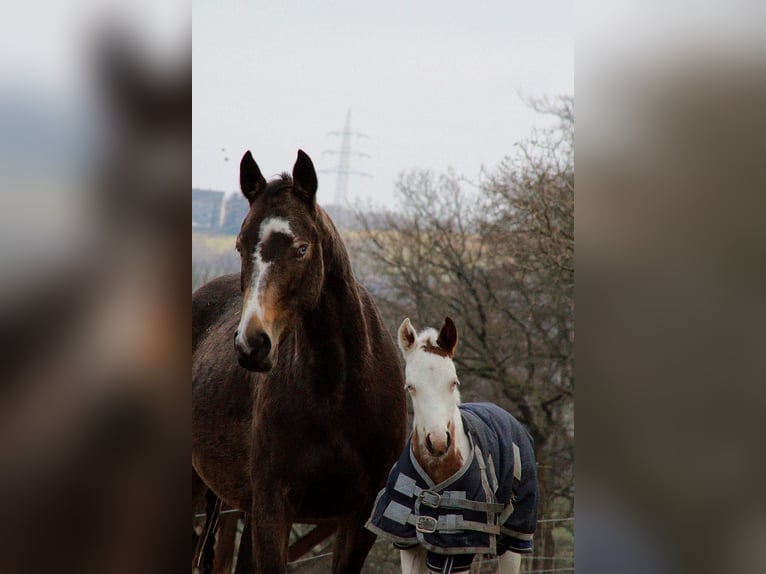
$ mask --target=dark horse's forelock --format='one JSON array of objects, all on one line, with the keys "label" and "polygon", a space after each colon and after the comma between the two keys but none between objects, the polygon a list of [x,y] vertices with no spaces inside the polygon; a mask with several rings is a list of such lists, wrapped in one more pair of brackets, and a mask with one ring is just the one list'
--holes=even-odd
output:
[{"label": "dark horse's forelock", "polygon": [[278,184],[280,190],[286,187],[290,187],[294,184],[292,178],[287,172],[283,172],[270,183],[274,183]]},{"label": "dark horse's forelock", "polygon": [[286,172],[282,172],[279,176],[269,182],[266,187],[265,191],[274,194],[278,193],[282,191],[287,190],[293,187],[293,180],[291,176]]}]

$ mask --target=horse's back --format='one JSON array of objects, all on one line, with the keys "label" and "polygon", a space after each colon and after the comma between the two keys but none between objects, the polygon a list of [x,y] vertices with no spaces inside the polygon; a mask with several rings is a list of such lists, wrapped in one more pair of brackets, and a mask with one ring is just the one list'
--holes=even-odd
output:
[{"label": "horse's back", "polygon": [[[472,436],[481,446],[485,456],[492,456],[491,472],[494,476],[491,481],[498,485],[496,492],[497,499],[502,502],[510,500],[513,493],[515,509],[500,530],[513,551],[524,553],[531,551],[531,534],[536,530],[539,494],[537,472],[533,440],[527,428],[511,414],[493,403],[467,403],[459,405],[466,430],[470,430]],[[521,532],[524,536],[518,537]]]},{"label": "horse's back", "polygon": [[[232,506],[247,509],[249,505],[249,466],[250,432],[252,417],[252,375],[238,365],[233,340],[241,305],[241,297],[238,275],[227,275],[213,280],[198,289],[192,296],[192,447],[194,467],[207,484],[216,486],[216,493]],[[223,473],[217,460],[222,457],[229,461]]]},{"label": "horse's back", "polygon": [[237,309],[241,302],[241,296],[239,283],[240,279],[239,274],[231,274],[216,278],[196,290],[192,295],[192,353],[196,350],[200,341],[223,316],[228,309]]}]

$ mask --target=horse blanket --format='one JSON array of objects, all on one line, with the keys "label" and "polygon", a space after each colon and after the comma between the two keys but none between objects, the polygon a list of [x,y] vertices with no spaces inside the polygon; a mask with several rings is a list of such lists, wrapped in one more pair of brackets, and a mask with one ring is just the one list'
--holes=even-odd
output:
[{"label": "horse blanket", "polygon": [[532,438],[522,424],[506,411],[491,403],[468,403],[459,406],[464,427],[471,445],[471,453],[458,472],[439,484],[435,484],[417,462],[409,440],[399,460],[390,471],[386,485],[379,493],[366,527],[401,548],[423,545],[428,551],[428,566],[440,570],[446,556],[463,555],[458,570],[467,569],[474,554],[501,554],[509,549],[518,553],[530,553],[537,520],[538,485]]}]

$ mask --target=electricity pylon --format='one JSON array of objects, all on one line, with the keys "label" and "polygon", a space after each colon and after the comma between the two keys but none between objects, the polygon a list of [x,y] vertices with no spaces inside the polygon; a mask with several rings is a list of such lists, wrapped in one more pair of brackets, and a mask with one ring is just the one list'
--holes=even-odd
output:
[{"label": "electricity pylon", "polygon": [[369,139],[368,135],[352,131],[351,126],[351,112],[350,108],[347,112],[345,125],[342,131],[337,131],[329,132],[328,135],[341,137],[340,147],[335,150],[328,150],[323,152],[323,154],[330,154],[338,156],[338,164],[336,169],[320,170],[325,173],[332,173],[336,174],[336,188],[335,192],[334,203],[339,205],[348,206],[348,177],[352,175],[372,178],[371,174],[351,169],[350,162],[351,156],[362,158],[371,158],[368,154],[352,150],[351,143],[352,137],[363,139]]}]

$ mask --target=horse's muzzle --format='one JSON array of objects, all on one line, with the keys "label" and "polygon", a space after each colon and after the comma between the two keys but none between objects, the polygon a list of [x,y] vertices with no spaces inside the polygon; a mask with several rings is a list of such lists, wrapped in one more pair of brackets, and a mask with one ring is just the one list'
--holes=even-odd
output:
[{"label": "horse's muzzle", "polygon": [[240,366],[248,370],[256,372],[267,372],[271,370],[272,364],[270,357],[271,345],[271,341],[267,334],[263,331],[259,331],[248,341],[244,341],[239,337],[239,333],[235,334],[235,346]]},{"label": "horse's muzzle", "polygon": [[430,433],[426,435],[426,447],[429,453],[434,456],[440,457],[447,453],[451,445],[451,438],[450,433],[448,430],[446,433],[446,442],[444,446],[440,445],[443,448],[437,448],[432,442],[430,437]]}]

